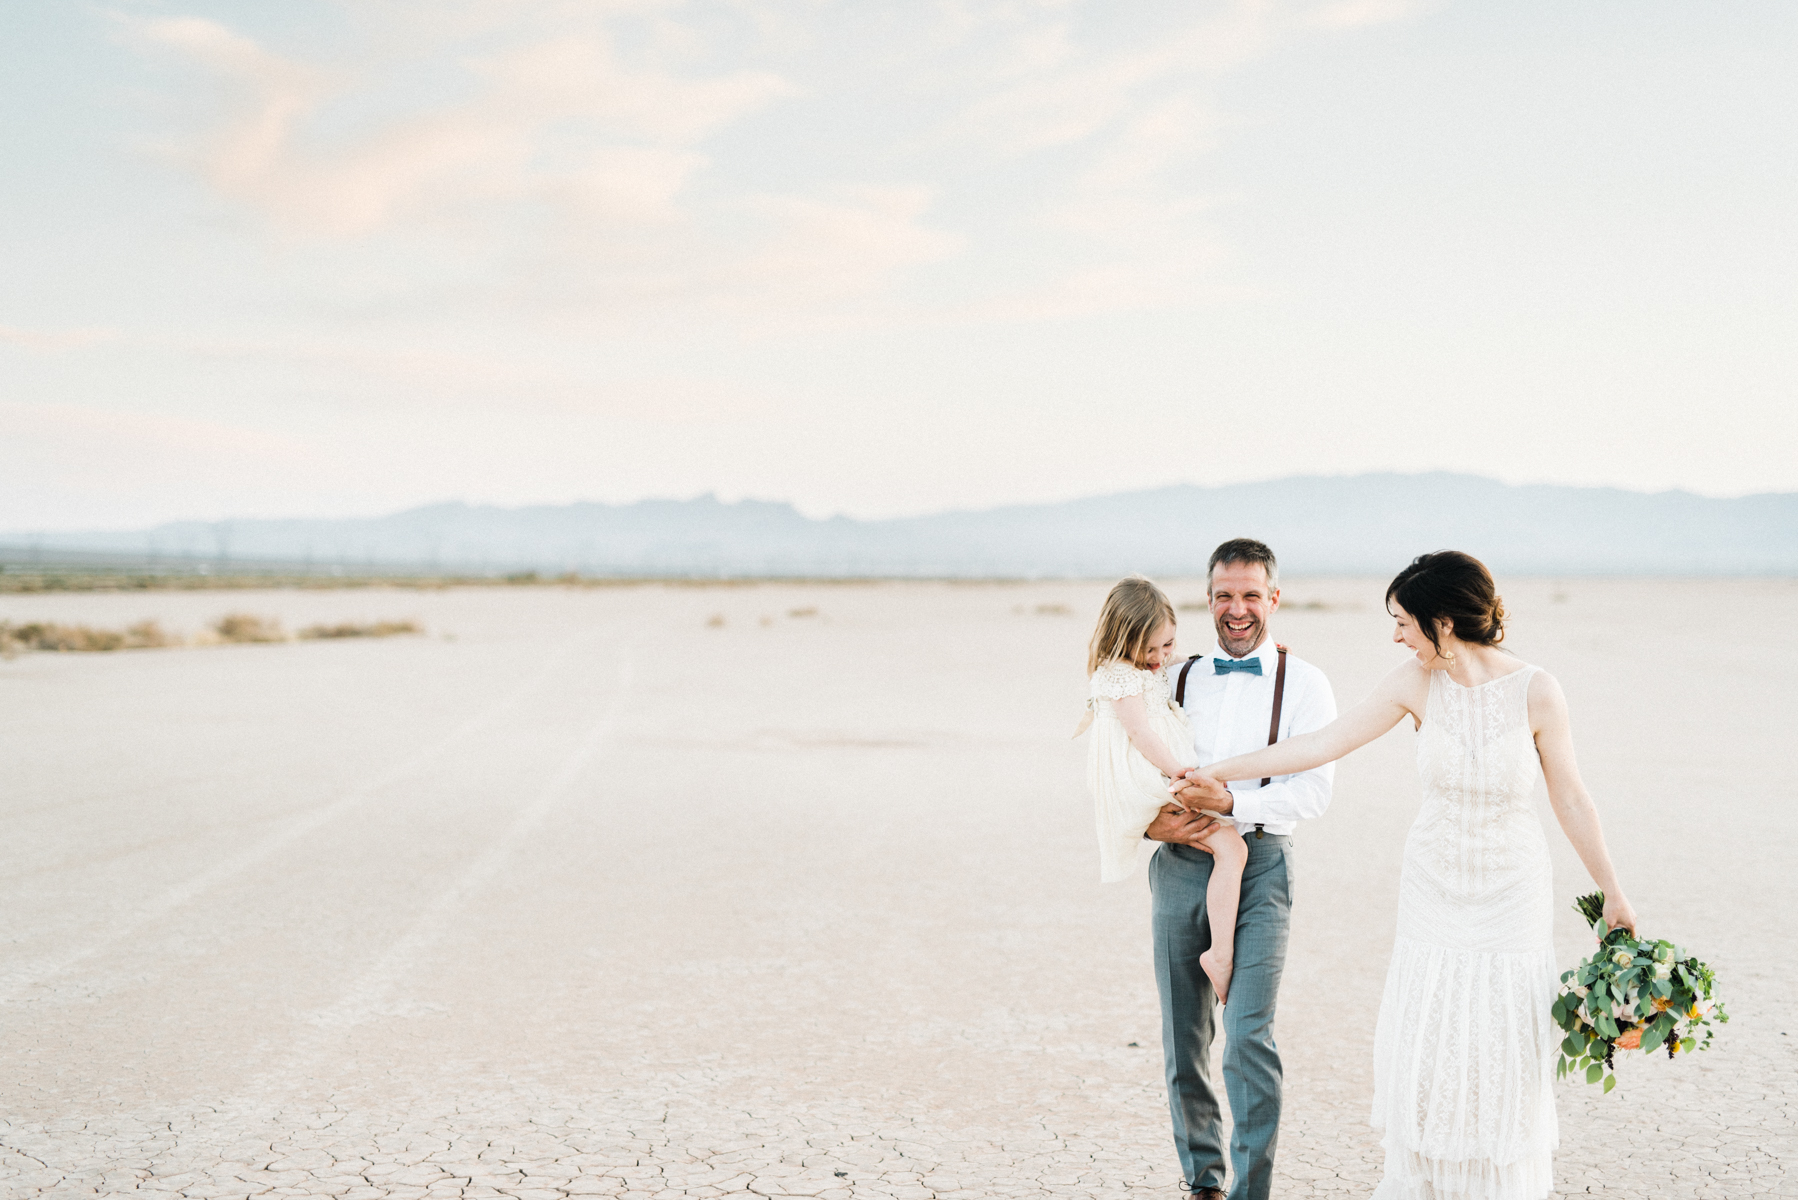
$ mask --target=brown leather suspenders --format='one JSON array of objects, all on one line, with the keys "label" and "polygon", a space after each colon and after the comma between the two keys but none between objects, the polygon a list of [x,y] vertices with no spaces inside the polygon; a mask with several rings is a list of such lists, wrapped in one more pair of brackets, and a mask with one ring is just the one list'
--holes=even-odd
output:
[{"label": "brown leather suspenders", "polygon": [[[1268,740],[1268,745],[1272,746],[1278,741],[1287,669],[1288,648],[1276,642],[1277,660],[1274,694]],[[1193,665],[1203,655],[1195,655],[1188,659],[1178,674],[1175,695],[1175,704],[1183,709],[1187,676]],[[1266,788],[1271,782],[1271,776],[1261,779],[1261,786]],[[1263,831],[1262,825],[1256,824],[1256,836],[1261,838]]]},{"label": "brown leather suspenders", "polygon": [[1203,656],[1198,654],[1189,658],[1182,667],[1178,675],[1175,693],[1175,705],[1181,709],[1184,705],[1184,695],[1187,677],[1193,665]]},{"label": "brown leather suspenders", "polygon": [[[1288,647],[1276,643],[1278,661],[1275,679],[1275,687],[1268,742],[1270,746],[1277,742],[1283,703],[1283,695],[1286,676]],[[1193,665],[1204,656],[1195,654],[1185,662],[1178,674],[1174,697],[1176,706],[1183,708],[1187,677]],[[1261,785],[1266,786],[1271,780],[1265,777]]]},{"label": "brown leather suspenders", "polygon": [[[1278,662],[1276,673],[1274,696],[1268,741],[1270,747],[1278,741],[1284,689],[1286,677],[1288,648],[1276,643]],[[1271,777],[1261,779],[1261,786],[1266,787],[1271,783]]]}]

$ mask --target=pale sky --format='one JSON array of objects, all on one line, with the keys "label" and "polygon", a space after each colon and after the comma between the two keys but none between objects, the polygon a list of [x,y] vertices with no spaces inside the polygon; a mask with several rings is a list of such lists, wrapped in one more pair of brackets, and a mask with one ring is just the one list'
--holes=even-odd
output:
[{"label": "pale sky", "polygon": [[513,504],[696,495],[792,500],[808,513],[878,516],[1307,473],[1455,469],[1507,479],[1735,494],[1798,488],[1798,6],[1785,2],[1307,0],[1229,3],[462,0],[7,1],[0,8],[0,530],[131,527],[174,518],[370,514],[447,499]]}]

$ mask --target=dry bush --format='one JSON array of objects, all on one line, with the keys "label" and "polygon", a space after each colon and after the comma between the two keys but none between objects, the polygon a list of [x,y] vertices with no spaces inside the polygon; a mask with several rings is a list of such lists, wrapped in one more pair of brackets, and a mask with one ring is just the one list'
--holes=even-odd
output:
[{"label": "dry bush", "polygon": [[180,640],[165,633],[155,621],[143,621],[121,631],[51,623],[31,623],[20,625],[0,623],[0,651],[105,652],[126,649],[155,648],[178,644]]},{"label": "dry bush", "polygon": [[277,619],[242,613],[225,615],[212,625],[212,630],[223,643],[267,643],[287,641],[286,635]]},{"label": "dry bush", "polygon": [[410,620],[398,620],[367,623],[341,623],[333,625],[322,624],[309,626],[301,630],[298,636],[303,639],[328,639],[390,636],[423,633],[420,623]]},{"label": "dry bush", "polygon": [[168,634],[153,620],[146,620],[128,627],[125,631],[125,649],[158,648],[182,644],[182,640],[179,636]]},{"label": "dry bush", "polygon": [[[143,621],[121,631],[41,622],[17,625],[0,621],[0,654],[9,655],[23,651],[94,652],[187,645],[183,638],[167,633],[154,621]],[[250,644],[283,642],[289,640],[278,619],[236,612],[222,617],[192,644]],[[423,633],[422,625],[410,620],[308,626],[297,636],[307,639],[378,637]]]}]

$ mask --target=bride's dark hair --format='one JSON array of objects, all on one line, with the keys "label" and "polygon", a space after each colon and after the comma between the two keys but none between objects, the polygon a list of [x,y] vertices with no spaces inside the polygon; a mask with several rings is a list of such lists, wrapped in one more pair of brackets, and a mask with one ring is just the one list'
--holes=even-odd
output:
[{"label": "bride's dark hair", "polygon": [[1440,655],[1438,621],[1448,620],[1456,638],[1474,645],[1495,646],[1503,640],[1506,613],[1491,573],[1479,560],[1461,551],[1445,550],[1419,556],[1393,579],[1385,594],[1389,614],[1394,601],[1413,618]]}]

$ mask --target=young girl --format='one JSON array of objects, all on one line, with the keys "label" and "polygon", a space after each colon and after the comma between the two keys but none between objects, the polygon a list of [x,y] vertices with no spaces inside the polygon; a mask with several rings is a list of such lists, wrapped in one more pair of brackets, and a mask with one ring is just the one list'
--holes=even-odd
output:
[{"label": "young girl", "polygon": [[[1172,704],[1167,667],[1173,660],[1176,626],[1174,609],[1164,594],[1147,579],[1132,576],[1117,583],[1106,598],[1089,650],[1089,719],[1094,733],[1089,747],[1088,784],[1095,801],[1103,883],[1125,880],[1135,868],[1144,831],[1169,800],[1168,781],[1195,765],[1192,736],[1183,712]],[[1221,1001],[1225,1001],[1233,967],[1234,930],[1247,847],[1233,825],[1219,822],[1202,841],[1215,860],[1205,896],[1212,943],[1199,959]]]}]

